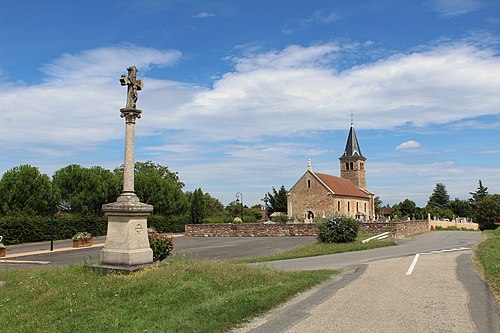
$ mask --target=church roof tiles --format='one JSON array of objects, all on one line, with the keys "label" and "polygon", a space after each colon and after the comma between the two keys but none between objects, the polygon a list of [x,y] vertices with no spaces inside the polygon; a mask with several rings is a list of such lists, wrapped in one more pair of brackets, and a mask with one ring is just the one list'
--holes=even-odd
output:
[{"label": "church roof tiles", "polygon": [[349,180],[334,176],[326,174],[318,173],[314,172],[313,174],[321,180],[333,193],[337,195],[350,196],[365,198],[369,198],[369,195],[362,191],[357,187]]}]

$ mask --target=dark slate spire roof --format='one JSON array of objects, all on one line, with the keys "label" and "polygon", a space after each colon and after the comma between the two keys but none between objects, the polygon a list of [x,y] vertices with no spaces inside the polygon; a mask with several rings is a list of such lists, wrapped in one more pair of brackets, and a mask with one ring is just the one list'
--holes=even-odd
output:
[{"label": "dark slate spire roof", "polygon": [[364,157],[361,152],[357,138],[353,125],[351,123],[351,125],[348,137],[347,142],[344,153],[340,158],[353,157],[359,158],[358,157],[364,158]]}]

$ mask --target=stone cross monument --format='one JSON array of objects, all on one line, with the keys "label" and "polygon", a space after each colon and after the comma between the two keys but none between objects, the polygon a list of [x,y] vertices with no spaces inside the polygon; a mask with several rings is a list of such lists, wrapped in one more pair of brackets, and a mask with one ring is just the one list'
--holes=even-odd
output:
[{"label": "stone cross monument", "polygon": [[153,254],[149,244],[147,229],[147,216],[153,212],[153,206],[140,202],[134,190],[134,147],[135,123],[141,116],[142,111],[137,109],[138,91],[143,89],[142,81],[136,78],[138,70],[133,66],[128,69],[128,76],[122,75],[120,81],[122,86],[127,86],[127,102],[125,108],[120,109],[121,117],[126,120],[124,171],[123,176],[123,190],[116,202],[102,205],[102,210],[108,218],[108,227],[105,245],[101,253],[101,267],[128,271],[141,268],[153,262]]}]

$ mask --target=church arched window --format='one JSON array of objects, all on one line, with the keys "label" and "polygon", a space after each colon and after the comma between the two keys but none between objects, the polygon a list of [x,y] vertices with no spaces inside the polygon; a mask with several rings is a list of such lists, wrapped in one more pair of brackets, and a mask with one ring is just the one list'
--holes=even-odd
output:
[{"label": "church arched window", "polygon": [[350,162],[350,170],[354,170],[354,166],[353,162]]},{"label": "church arched window", "polygon": [[349,170],[349,164],[347,161],[345,164],[345,169],[348,170]]}]

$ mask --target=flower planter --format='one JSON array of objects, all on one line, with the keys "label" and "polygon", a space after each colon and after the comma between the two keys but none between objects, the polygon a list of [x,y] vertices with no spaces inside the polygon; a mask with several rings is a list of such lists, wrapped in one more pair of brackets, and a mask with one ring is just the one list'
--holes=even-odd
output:
[{"label": "flower planter", "polygon": [[6,249],[7,248],[3,247],[1,248],[0,249],[0,257],[5,257],[6,253]]},{"label": "flower planter", "polygon": [[92,246],[92,238],[88,239],[74,239],[73,242],[73,247],[77,248],[84,247],[88,247]]}]

